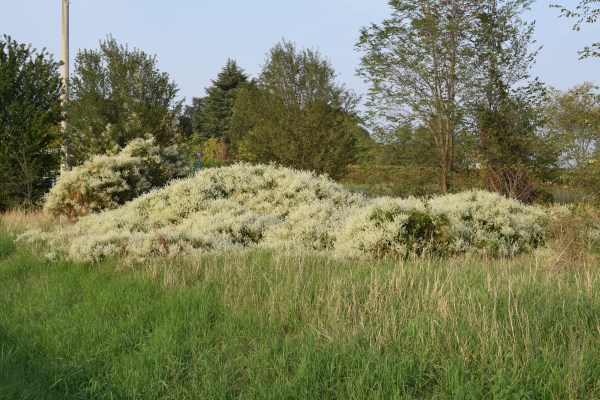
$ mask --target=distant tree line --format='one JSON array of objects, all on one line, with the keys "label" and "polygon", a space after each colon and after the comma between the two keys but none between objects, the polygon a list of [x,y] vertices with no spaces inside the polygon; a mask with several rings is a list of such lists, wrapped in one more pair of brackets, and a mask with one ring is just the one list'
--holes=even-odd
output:
[{"label": "distant tree line", "polygon": [[[116,154],[135,138],[152,138],[159,147],[176,145],[192,159],[199,152],[205,165],[241,161],[278,164],[325,173],[341,179],[351,164],[367,168],[379,165],[437,171],[439,190],[444,193],[478,185],[528,202],[545,198],[544,191],[551,182],[570,185],[599,197],[600,94],[593,83],[584,83],[564,92],[546,86],[528,74],[538,52],[533,39],[534,25],[521,18],[533,0],[488,0],[478,1],[390,0],[391,17],[362,29],[355,48],[362,54],[358,73],[370,86],[364,116],[358,112],[359,97],[339,82],[331,62],[320,53],[283,40],[267,52],[260,74],[251,78],[233,59],[229,59],[202,96],[193,98],[187,107],[177,98],[178,88],[166,72],[159,71],[155,57],[118,42],[110,36],[100,42],[98,49],[78,51],[70,84],[71,99],[66,108],[61,105],[60,63],[43,50],[39,52],[6,36],[0,39],[0,208],[37,204],[59,172],[63,145],[70,150],[69,167],[79,166],[97,154]],[[577,18],[576,27],[597,21],[598,11],[593,1],[582,0],[573,10],[559,6],[564,16]],[[598,57],[597,44],[590,45],[581,56]],[[58,124],[66,119],[69,128],[64,132]]]}]

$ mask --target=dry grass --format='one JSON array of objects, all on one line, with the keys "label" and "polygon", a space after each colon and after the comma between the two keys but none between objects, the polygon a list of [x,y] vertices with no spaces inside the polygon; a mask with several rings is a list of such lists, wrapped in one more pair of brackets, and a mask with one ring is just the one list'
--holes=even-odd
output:
[{"label": "dry grass", "polygon": [[30,210],[22,210],[16,209],[9,211],[0,214],[0,228],[8,232],[15,233],[17,234],[33,228],[47,229],[60,223],[65,223],[67,222],[38,210],[34,211]]},{"label": "dry grass", "polygon": [[551,240],[547,247],[541,264],[550,267],[577,267],[593,265],[598,262],[598,252],[600,244],[600,210],[596,208],[584,205],[580,205],[572,208],[571,213],[555,220],[550,227],[550,234]]}]

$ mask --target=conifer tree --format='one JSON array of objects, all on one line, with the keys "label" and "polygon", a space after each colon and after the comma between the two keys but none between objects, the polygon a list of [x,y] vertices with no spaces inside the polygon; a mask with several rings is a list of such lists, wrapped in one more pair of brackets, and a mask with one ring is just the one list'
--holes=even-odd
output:
[{"label": "conifer tree", "polygon": [[242,68],[238,66],[235,60],[228,59],[227,63],[218,75],[216,79],[211,81],[212,85],[206,89],[206,96],[203,100],[202,115],[202,137],[207,138],[215,137],[220,140],[225,139],[228,143],[230,140],[230,121],[233,110],[233,106],[239,89],[246,86],[250,83],[247,75]]}]

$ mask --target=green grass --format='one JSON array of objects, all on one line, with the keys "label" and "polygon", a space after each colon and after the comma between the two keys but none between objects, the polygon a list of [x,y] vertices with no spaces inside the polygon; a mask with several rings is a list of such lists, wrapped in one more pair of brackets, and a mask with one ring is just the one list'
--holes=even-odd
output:
[{"label": "green grass", "polygon": [[155,260],[143,265],[123,265],[114,260],[95,265],[48,260],[20,245],[14,246],[10,233],[0,232],[0,399],[261,399],[265,398],[302,399],[600,399],[600,265],[577,268],[544,268],[531,256],[517,260],[484,262],[480,260],[343,262],[317,256],[294,256],[257,252],[243,254],[229,253],[188,260]]}]

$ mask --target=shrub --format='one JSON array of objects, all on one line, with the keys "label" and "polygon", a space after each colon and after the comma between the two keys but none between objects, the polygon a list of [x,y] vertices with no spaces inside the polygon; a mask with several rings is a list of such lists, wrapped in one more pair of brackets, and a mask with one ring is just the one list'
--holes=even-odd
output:
[{"label": "shrub", "polygon": [[272,166],[237,164],[232,166],[202,170],[190,178],[174,181],[165,188],[154,190],[117,209],[82,218],[74,224],[51,231],[31,231],[22,236],[22,240],[40,240],[48,244],[57,252],[73,259],[96,260],[116,254],[131,259],[141,259],[155,255],[182,255],[216,249],[259,247],[273,249],[292,249],[296,251],[328,251],[340,257],[375,256],[399,256],[434,254],[481,253],[496,256],[509,256],[528,251],[544,243],[548,213],[537,207],[524,205],[496,194],[479,191],[436,197],[429,200],[413,198],[404,199],[383,197],[371,200],[347,190],[336,182],[313,173]]},{"label": "shrub", "polygon": [[433,213],[446,216],[449,222],[448,229],[448,234],[451,239],[448,250],[452,253],[467,253],[472,252],[483,253],[493,256],[501,256],[508,257],[527,252],[544,244],[547,236],[547,224],[552,214],[540,207],[526,205],[518,201],[493,193],[479,190],[465,192],[432,198],[429,203]]},{"label": "shrub", "polygon": [[349,216],[345,225],[341,230],[339,236],[338,251],[341,253],[357,255],[368,253],[378,256],[389,255],[398,255],[402,257],[412,254],[420,255],[426,252],[437,253],[443,253],[448,246],[447,229],[447,218],[443,215],[437,215],[431,212],[428,205],[425,201],[414,198],[402,199],[385,197],[376,199]]},{"label": "shrub", "polygon": [[188,174],[190,170],[185,161],[185,157],[175,145],[162,149],[154,145],[153,139],[135,139],[118,153],[114,155],[98,155],[87,161],[82,165],[60,175],[56,184],[47,195],[44,210],[54,215],[65,215],[71,218],[79,217],[106,209],[113,209],[147,192],[152,188],[162,186],[171,179],[182,177]]}]

